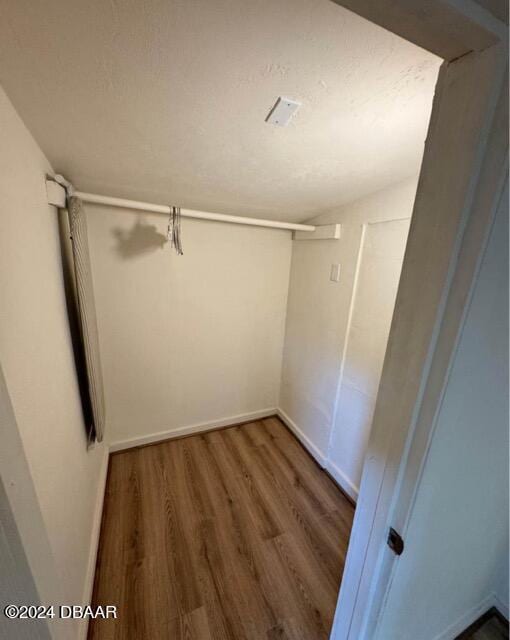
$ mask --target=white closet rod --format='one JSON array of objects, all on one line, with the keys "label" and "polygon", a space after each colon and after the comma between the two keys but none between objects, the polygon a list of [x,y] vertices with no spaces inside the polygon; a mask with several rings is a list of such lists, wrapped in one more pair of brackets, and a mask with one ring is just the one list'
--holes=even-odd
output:
[{"label": "white closet rod", "polygon": [[[185,209],[181,209],[181,215],[184,217],[205,220],[212,220],[222,222],[255,226],[302,231],[314,231],[316,226],[285,222],[281,222],[264,219],[260,219],[214,213]],[[101,204],[111,206],[159,213],[168,215],[170,212],[170,207],[165,205],[159,205],[119,198],[111,197],[77,191],[73,193],[85,202],[96,204]]]}]

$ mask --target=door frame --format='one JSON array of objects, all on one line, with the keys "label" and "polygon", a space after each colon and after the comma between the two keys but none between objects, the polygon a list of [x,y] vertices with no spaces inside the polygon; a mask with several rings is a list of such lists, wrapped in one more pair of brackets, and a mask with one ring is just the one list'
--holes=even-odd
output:
[{"label": "door frame", "polygon": [[389,526],[405,535],[462,327],[508,171],[508,51],[506,3],[469,0],[332,0],[338,4],[440,56],[444,61],[439,73],[408,240],[383,369],[341,588],[330,639],[335,640],[372,640],[395,567],[396,557],[385,544]]}]

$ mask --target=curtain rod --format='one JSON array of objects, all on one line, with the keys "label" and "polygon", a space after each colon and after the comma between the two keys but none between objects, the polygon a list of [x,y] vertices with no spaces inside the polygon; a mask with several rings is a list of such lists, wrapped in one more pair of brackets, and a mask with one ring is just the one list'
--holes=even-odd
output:
[{"label": "curtain rod", "polygon": [[[77,191],[73,189],[71,184],[59,174],[46,180],[48,199],[48,203],[61,207],[65,207],[66,189],[84,202],[95,204],[101,204],[109,206],[159,213],[168,215],[171,210],[170,206],[149,203],[114,197],[105,196]],[[181,209],[181,216],[189,218],[263,227],[297,231],[314,231],[316,226],[245,217],[185,209]]]},{"label": "curtain rod", "polygon": [[[261,219],[214,213],[181,208],[181,216],[183,217],[203,220],[207,220],[246,225],[292,230],[307,231],[314,231],[316,226],[295,223],[274,221],[265,219]],[[148,203],[113,197],[104,196],[82,192],[75,190],[74,194],[85,202],[138,210],[142,210],[156,213],[160,213],[168,215],[170,212],[170,206],[164,205],[159,205]]]}]

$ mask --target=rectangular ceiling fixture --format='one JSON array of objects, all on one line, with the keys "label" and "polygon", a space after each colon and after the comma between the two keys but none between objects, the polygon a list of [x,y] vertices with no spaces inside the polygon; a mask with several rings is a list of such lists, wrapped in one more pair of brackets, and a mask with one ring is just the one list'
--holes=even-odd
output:
[{"label": "rectangular ceiling fixture", "polygon": [[279,97],[266,118],[266,122],[274,125],[283,127],[287,125],[293,115],[301,105],[301,103],[295,101],[284,97]]}]

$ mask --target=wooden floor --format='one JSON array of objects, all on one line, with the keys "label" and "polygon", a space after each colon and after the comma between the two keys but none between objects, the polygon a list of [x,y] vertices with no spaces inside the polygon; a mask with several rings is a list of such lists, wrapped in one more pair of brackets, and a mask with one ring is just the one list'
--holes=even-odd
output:
[{"label": "wooden floor", "polygon": [[245,640],[317,640],[329,637],[354,511],[350,503],[277,418],[268,419],[115,454],[111,458],[94,591],[94,604],[112,604],[118,606],[118,620],[91,621],[88,640]]},{"label": "wooden floor", "polygon": [[507,620],[494,608],[493,608],[483,615],[464,632],[459,635],[456,640],[509,640],[509,625]]},{"label": "wooden floor", "polygon": [[497,618],[494,617],[488,621],[472,635],[473,640],[508,640],[509,637],[508,626],[503,624],[503,622]]}]

